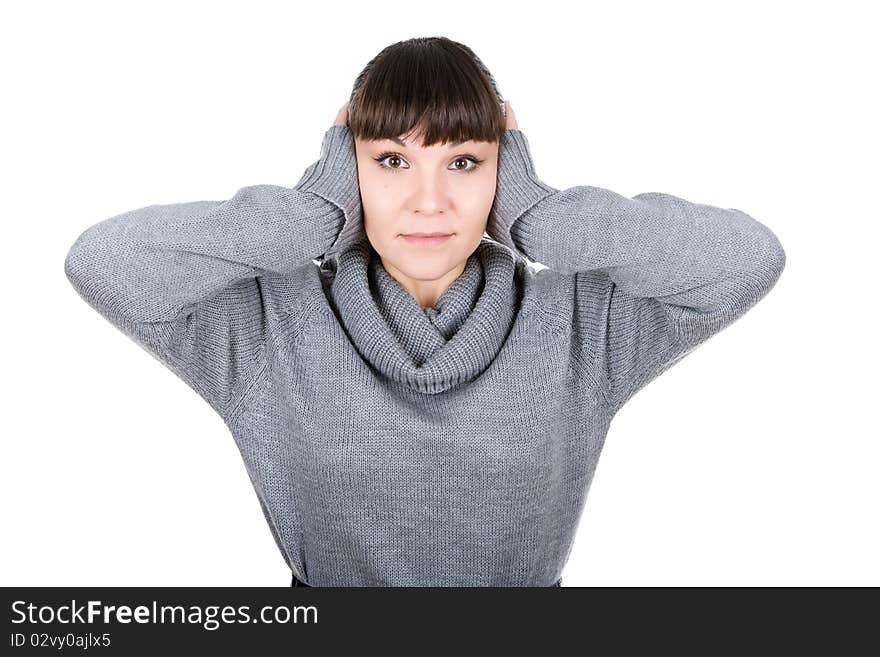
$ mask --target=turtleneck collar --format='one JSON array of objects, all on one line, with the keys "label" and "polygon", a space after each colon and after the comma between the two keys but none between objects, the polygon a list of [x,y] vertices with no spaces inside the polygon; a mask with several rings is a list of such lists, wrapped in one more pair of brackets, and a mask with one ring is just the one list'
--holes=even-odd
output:
[{"label": "turtleneck collar", "polygon": [[484,237],[467,261],[463,272],[440,296],[433,307],[423,309],[409,292],[385,270],[380,257],[365,237],[338,255],[334,263],[335,275],[330,286],[330,295],[342,323],[361,356],[386,377],[424,393],[435,394],[475,378],[485,370],[500,350],[516,318],[521,294],[521,272],[515,255],[502,245]]}]

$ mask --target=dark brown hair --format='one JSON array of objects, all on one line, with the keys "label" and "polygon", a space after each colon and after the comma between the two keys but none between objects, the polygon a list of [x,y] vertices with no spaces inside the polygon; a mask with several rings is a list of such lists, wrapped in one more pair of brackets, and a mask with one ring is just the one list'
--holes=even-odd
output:
[{"label": "dark brown hair", "polygon": [[395,43],[386,47],[370,61],[356,79],[350,98],[348,110],[348,124],[355,137],[365,140],[420,137],[423,146],[469,140],[492,142],[499,141],[505,129],[504,101],[490,72],[469,47],[444,37],[419,37]]}]

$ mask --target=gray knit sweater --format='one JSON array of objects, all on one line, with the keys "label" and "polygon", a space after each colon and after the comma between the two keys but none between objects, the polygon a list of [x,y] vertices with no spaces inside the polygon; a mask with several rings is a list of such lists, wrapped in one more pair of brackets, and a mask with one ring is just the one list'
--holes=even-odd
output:
[{"label": "gray knit sweater", "polygon": [[[463,271],[432,307],[425,309],[386,272],[364,233],[353,140],[348,126],[334,125],[325,133],[320,155],[294,187],[255,185],[242,188],[229,200],[156,205],[126,212],[91,226],[77,238],[65,260],[65,273],[76,290],[94,308],[184,380],[222,416],[238,446],[279,549],[296,577],[314,586],[548,586],[562,575],[611,418],[639,389],[745,313],[773,287],[785,265],[785,251],[771,230],[740,210],[701,205],[665,193],[646,193],[630,198],[591,185],[558,190],[538,180],[523,132],[507,129],[501,143],[497,193],[485,236]],[[522,256],[547,266],[539,271]]]}]

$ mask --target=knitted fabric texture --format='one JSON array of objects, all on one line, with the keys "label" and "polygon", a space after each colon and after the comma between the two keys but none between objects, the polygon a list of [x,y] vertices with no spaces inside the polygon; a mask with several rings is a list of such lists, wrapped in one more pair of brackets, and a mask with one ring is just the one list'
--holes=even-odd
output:
[{"label": "knitted fabric texture", "polygon": [[557,190],[538,179],[523,132],[507,129],[500,143],[497,191],[484,238],[461,274],[431,308],[423,309],[384,268],[364,234],[353,138],[347,125],[335,125],[325,133],[320,155],[293,188],[253,184],[225,200],[156,205],[122,213],[91,226],[76,239],[65,259],[65,274],[85,301],[184,380],[222,417],[237,444],[274,539],[293,575],[312,586],[548,586],[561,578],[611,419],[638,390],[748,311],[774,286],[785,265],[785,252],[773,232],[747,214],[652,191],[629,198],[590,185]]},{"label": "knitted fabric texture", "polygon": [[484,238],[469,259],[463,273],[438,299],[434,307],[422,309],[410,293],[385,271],[377,254],[365,238],[340,256],[335,277],[331,286],[332,302],[353,344],[361,354],[385,379],[407,385],[421,392],[432,394],[445,391],[461,383],[471,381],[486,369],[501,349],[515,319],[518,303],[518,280],[515,276],[516,262],[512,253],[502,246]]}]

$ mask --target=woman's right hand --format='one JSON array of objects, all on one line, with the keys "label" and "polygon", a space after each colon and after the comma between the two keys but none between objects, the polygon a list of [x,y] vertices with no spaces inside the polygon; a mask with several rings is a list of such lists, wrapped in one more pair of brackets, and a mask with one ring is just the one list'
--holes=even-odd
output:
[{"label": "woman's right hand", "polygon": [[345,103],[339,111],[337,115],[333,125],[347,125],[348,121],[348,103]]}]

